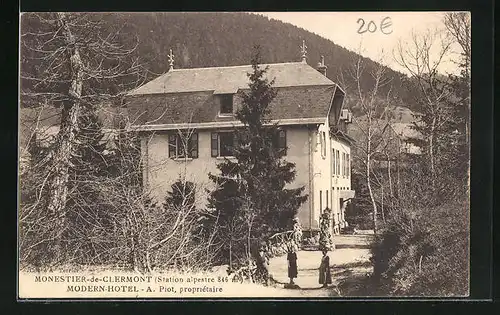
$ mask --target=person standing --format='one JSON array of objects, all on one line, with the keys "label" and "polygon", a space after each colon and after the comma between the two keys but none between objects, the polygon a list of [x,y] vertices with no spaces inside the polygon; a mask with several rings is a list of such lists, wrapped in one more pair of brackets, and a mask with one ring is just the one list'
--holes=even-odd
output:
[{"label": "person standing", "polygon": [[295,248],[293,244],[289,244],[288,249],[287,259],[288,261],[288,276],[290,279],[290,284],[293,285],[294,283],[293,279],[297,277],[298,273],[297,268],[297,254]]},{"label": "person standing", "polygon": [[323,255],[321,261],[321,263],[319,269],[319,284],[322,284],[322,287],[325,288],[330,284],[332,283],[332,280],[330,268],[330,260],[328,254],[327,256],[328,252],[327,248],[322,250]]},{"label": "person standing", "polygon": [[270,282],[269,263],[269,256],[268,258],[269,247],[267,243],[262,243],[259,249],[257,263],[257,273],[258,275],[266,286],[268,286]]},{"label": "person standing", "polygon": [[293,221],[293,240],[299,248],[300,248],[302,241],[302,237],[303,233],[302,232],[302,228],[298,218],[294,218]]}]

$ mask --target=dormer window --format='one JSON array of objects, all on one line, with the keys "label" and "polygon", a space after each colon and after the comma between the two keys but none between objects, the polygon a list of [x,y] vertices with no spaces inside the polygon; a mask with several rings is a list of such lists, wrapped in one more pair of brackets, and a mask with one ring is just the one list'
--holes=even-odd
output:
[{"label": "dormer window", "polygon": [[233,115],[233,94],[220,94],[222,95],[218,95],[220,107],[219,113],[222,115]]}]

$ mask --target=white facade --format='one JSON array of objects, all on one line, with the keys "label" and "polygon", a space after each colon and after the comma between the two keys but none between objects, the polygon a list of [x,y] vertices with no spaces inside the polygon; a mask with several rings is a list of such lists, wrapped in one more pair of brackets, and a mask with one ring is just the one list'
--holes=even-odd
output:
[{"label": "white facade", "polygon": [[[298,217],[304,230],[319,231],[319,218],[323,210],[327,207],[332,210],[334,226],[334,232],[338,233],[341,227],[346,226],[341,200],[350,189],[350,164],[347,159],[350,154],[350,149],[347,143],[338,139],[333,139],[330,135],[327,118],[322,125],[302,125],[290,126],[286,127],[287,148],[286,160],[295,164],[296,176],[294,182],[289,184],[289,188],[305,187],[304,193],[310,197],[298,210]],[[144,133],[142,140],[142,149],[144,162],[143,175],[145,187],[161,203],[174,182],[180,179],[193,182],[196,188],[196,196],[195,201],[198,207],[206,207],[208,194],[207,190],[213,189],[213,182],[208,178],[209,173],[218,174],[217,164],[223,161],[223,158],[211,156],[211,134],[218,129],[196,130],[198,141],[198,158],[169,158],[168,150],[169,142],[169,132]],[[340,157],[344,156],[345,160],[340,159],[340,163],[336,163],[333,155],[338,153]]]},{"label": "white facade", "polygon": [[[324,209],[328,208],[332,210],[334,232],[338,234],[342,228],[348,225],[345,219],[346,200],[354,197],[354,193],[351,189],[351,156],[350,147],[346,141],[331,136],[327,119],[325,123],[319,126],[316,136],[316,143],[313,152],[313,178],[312,185],[314,193],[313,202],[314,218],[318,218]],[[315,229],[319,228],[319,222],[314,222],[313,227]]]}]

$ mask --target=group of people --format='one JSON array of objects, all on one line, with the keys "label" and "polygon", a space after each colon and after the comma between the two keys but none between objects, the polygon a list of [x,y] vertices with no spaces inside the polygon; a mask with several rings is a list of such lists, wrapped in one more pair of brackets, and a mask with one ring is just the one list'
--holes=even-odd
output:
[{"label": "group of people", "polygon": [[[298,218],[294,218],[293,223],[293,240],[289,240],[286,244],[288,267],[288,276],[290,280],[289,285],[293,286],[295,285],[294,280],[298,276],[297,257],[298,244],[300,244],[302,240],[302,230]],[[331,284],[332,280],[330,268],[330,260],[328,253],[331,244],[327,242],[327,244],[320,244],[320,248],[323,254],[319,268],[319,274],[318,281],[324,288]],[[267,285],[270,279],[269,269],[269,258],[267,254],[269,250],[268,244],[264,243],[260,246],[258,262],[261,268],[257,268],[260,270],[260,277],[264,278]],[[325,211],[326,214],[321,223],[329,223],[329,213]],[[322,230],[328,230],[329,226],[325,226]],[[331,239],[327,238],[328,242]],[[325,238],[324,236],[320,241]]]},{"label": "group of people", "polygon": [[[322,252],[323,256],[322,255],[321,262],[319,268],[319,276],[318,280],[321,285],[325,288],[332,283],[332,280],[330,268],[330,259],[328,255],[328,250],[323,248]],[[287,257],[288,263],[288,276],[290,279],[290,284],[294,286],[294,279],[298,277],[297,262],[297,253],[294,246],[289,246],[288,251]]]}]

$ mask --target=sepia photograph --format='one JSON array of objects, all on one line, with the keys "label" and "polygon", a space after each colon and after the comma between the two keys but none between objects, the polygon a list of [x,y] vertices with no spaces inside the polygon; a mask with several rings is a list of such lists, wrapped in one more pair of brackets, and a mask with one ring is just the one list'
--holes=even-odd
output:
[{"label": "sepia photograph", "polygon": [[470,293],[470,244],[471,12],[21,12],[19,20],[18,263],[18,299],[94,299],[335,298],[468,297]]}]

